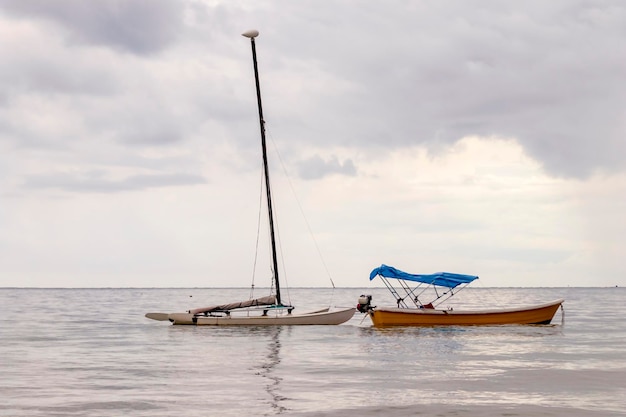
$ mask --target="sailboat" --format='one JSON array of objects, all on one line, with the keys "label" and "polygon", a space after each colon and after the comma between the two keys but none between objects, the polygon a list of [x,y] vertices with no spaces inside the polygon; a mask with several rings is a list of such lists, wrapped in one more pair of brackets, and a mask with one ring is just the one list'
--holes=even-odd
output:
[{"label": "sailboat", "polygon": [[274,223],[265,134],[265,124],[263,116],[256,52],[255,39],[260,33],[255,30],[251,30],[241,34],[251,40],[252,56],[253,60],[261,139],[267,208],[268,213],[272,259],[274,294],[264,297],[237,302],[192,309],[182,313],[146,313],[146,317],[154,320],[168,321],[176,325],[200,325],[227,326],[246,325],[253,326],[276,325],[337,325],[345,322],[352,318],[356,310],[354,307],[328,307],[308,312],[300,313],[294,312],[295,307],[284,303],[281,296]]}]

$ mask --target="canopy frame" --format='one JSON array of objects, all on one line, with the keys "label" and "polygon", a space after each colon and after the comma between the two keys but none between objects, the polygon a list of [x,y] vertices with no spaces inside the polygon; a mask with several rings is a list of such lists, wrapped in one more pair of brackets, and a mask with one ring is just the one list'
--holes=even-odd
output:
[{"label": "canopy frame", "polygon": [[[473,281],[479,277],[475,276],[443,272],[427,275],[417,275],[409,274],[383,264],[381,267],[374,269],[370,275],[370,280],[379,276],[396,301],[398,308],[410,308],[408,301],[417,308],[434,308],[449,299],[460,291],[465,288]],[[425,303],[420,298],[429,289],[434,290],[435,298]],[[396,279],[398,288],[391,283],[390,279]]]}]

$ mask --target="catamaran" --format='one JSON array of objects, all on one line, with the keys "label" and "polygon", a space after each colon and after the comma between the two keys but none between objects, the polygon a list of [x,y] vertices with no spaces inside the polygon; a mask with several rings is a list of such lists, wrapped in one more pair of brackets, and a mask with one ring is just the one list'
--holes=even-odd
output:
[{"label": "catamaran", "polygon": [[[430,274],[411,274],[383,264],[371,272],[370,281],[379,276],[396,300],[397,307],[382,307],[372,306],[372,295],[360,295],[356,310],[369,315],[375,327],[398,326],[434,326],[457,325],[496,325],[519,324],[550,324],[558,308],[562,306],[564,299],[559,299],[543,304],[518,308],[473,310],[461,310],[436,308],[442,303],[457,293],[479,277],[478,276],[441,272]],[[434,299],[424,299],[426,293],[434,295]],[[390,279],[396,280],[395,287]]]},{"label": "catamaran", "polygon": [[255,39],[260,33],[255,30],[251,30],[241,34],[250,39],[251,43],[261,138],[261,143],[267,207],[270,235],[274,294],[263,297],[243,301],[193,309],[180,313],[147,313],[146,317],[154,320],[168,321],[176,325],[220,325],[225,326],[248,325],[253,326],[276,325],[337,325],[345,322],[352,318],[355,312],[354,307],[327,307],[303,313],[294,312],[295,307],[283,301],[281,296],[273,212],[265,134],[265,123],[263,115],[256,52]]}]

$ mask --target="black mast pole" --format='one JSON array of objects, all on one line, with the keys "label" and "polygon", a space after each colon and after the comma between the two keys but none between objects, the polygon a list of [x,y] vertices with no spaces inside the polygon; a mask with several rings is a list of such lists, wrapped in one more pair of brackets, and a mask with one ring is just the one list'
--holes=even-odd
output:
[{"label": "black mast pole", "polygon": [[255,79],[261,137],[264,172],[269,220],[272,252],[273,270],[276,292],[276,304],[282,305],[280,292],[280,288],[276,247],[271,195],[267,153],[263,113],[258,72],[255,43],[255,37],[259,35],[259,31],[251,30],[241,34],[251,39],[251,44]]}]

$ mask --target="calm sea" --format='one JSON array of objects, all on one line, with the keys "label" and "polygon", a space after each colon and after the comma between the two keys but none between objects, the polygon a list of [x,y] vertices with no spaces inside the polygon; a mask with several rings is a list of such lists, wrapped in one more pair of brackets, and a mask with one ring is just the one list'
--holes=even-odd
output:
[{"label": "calm sea", "polygon": [[[254,415],[319,416],[626,416],[626,288],[590,288],[498,289],[476,288],[461,292],[455,305],[478,306],[519,305],[565,298],[564,312],[558,311],[552,325],[439,328],[400,328],[379,330],[372,328],[369,319],[358,313],[348,323],[338,326],[246,328],[176,326],[143,318],[146,312],[170,312],[248,298],[249,289],[0,289],[0,416],[250,416]],[[300,311],[329,304],[354,306],[360,293],[373,293],[375,305],[393,305],[386,289],[342,289],[291,289],[290,298]]]}]

